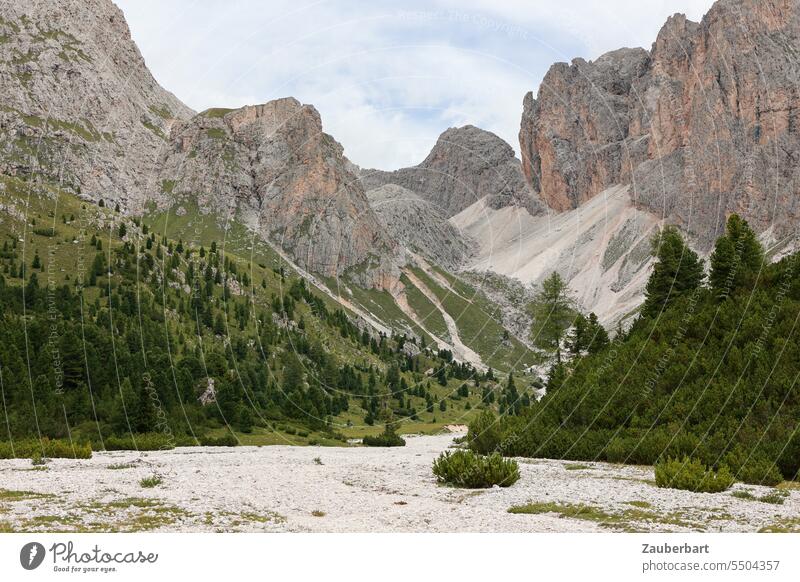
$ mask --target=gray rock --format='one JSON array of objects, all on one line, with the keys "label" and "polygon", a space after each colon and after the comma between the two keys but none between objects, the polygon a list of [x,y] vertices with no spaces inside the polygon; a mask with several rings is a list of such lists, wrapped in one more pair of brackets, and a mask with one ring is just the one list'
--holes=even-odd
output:
[{"label": "gray rock", "polygon": [[173,127],[169,146],[159,161],[161,190],[153,196],[160,206],[173,205],[186,198],[194,200],[203,212],[211,213],[223,221],[230,218],[246,224],[265,238],[273,241],[294,258],[302,268],[330,277],[346,275],[363,285],[389,289],[399,280],[399,250],[370,207],[362,185],[351,171],[340,144],[323,132],[320,116],[314,107],[300,104],[295,98],[283,98],[264,104],[233,110],[215,109],[206,111]]},{"label": "gray rock", "polygon": [[448,269],[454,270],[460,267],[473,252],[474,243],[466,236],[461,234],[444,216],[439,208],[406,188],[393,184],[387,184],[367,192],[369,202],[390,235],[408,249]]},{"label": "gray rock", "polygon": [[524,207],[532,214],[541,213],[542,206],[538,198],[524,180],[519,160],[515,156],[513,148],[493,133],[468,125],[460,128],[450,128],[442,134],[426,159],[417,166],[390,172],[375,170],[361,170],[361,178],[367,189],[373,189],[385,184],[397,184],[417,193],[424,199],[440,208],[446,218],[453,216],[486,196],[490,207],[497,209],[512,205]]},{"label": "gray rock", "polygon": [[138,49],[132,40],[122,13],[110,0],[17,0],[0,4],[0,60],[3,64],[0,85],[3,100],[0,106],[0,173],[39,180],[75,192],[94,202],[102,199],[135,210],[140,208],[144,193],[154,185],[154,164],[174,120],[188,118],[193,112],[170,93],[161,88],[149,72]]}]

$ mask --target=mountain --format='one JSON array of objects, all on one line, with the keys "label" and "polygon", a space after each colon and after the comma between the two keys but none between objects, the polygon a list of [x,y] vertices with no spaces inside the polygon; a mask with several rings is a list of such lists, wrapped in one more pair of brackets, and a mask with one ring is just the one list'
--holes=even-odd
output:
[{"label": "mountain", "polygon": [[0,91],[4,97],[0,109],[0,172],[5,175],[36,178],[35,190],[48,193],[54,185],[96,202],[102,199],[118,203],[133,210],[141,208],[145,193],[153,186],[155,161],[165,144],[173,120],[188,118],[193,112],[154,80],[131,36],[122,13],[110,0],[17,0],[0,3]]},{"label": "mountain", "polygon": [[520,161],[516,157],[512,147],[493,133],[468,125],[460,128],[451,128],[442,133],[426,159],[419,165],[390,172],[375,170],[363,170],[360,177],[368,190],[388,183],[396,184],[414,192],[439,208],[446,217],[451,217],[479,200],[486,198],[489,205],[497,209],[512,205],[526,208],[532,215],[542,212],[542,205],[526,183],[522,174]]},{"label": "mountain", "polygon": [[387,184],[380,187],[367,191],[369,202],[392,238],[400,243],[407,249],[419,254],[449,270],[454,270],[461,266],[472,253],[474,244],[446,219],[439,208],[411,191],[395,184]]},{"label": "mountain", "polygon": [[396,243],[386,233],[369,204],[362,185],[351,171],[340,144],[323,132],[320,116],[314,107],[300,104],[295,98],[285,98],[235,110],[211,109],[173,127],[167,148],[160,160],[160,192],[157,198],[162,206],[189,200],[216,217],[243,223],[266,239],[274,241],[304,268],[327,277],[349,275],[363,286],[388,288],[397,282],[399,256]]},{"label": "mountain", "polygon": [[[135,46],[121,11],[109,0],[69,1],[44,0],[4,3],[0,9],[0,50],[5,58],[0,70],[0,83],[6,97],[0,111],[0,228],[14,241],[33,231],[52,232],[79,220],[62,208],[70,196],[118,211],[103,216],[104,223],[85,227],[114,232],[119,222],[133,218],[143,224],[158,224],[159,233],[187,248],[218,243],[241,258],[255,260],[254,249],[265,242],[279,259],[279,271],[297,276],[342,308],[355,323],[372,333],[406,335],[450,353],[455,359],[503,370],[529,365],[535,358],[522,341],[506,337],[501,315],[471,285],[445,277],[472,252],[472,244],[446,221],[452,213],[432,203],[437,191],[424,191],[429,197],[390,196],[391,188],[373,195],[378,211],[372,208],[358,170],[344,155],[341,145],[324,132],[318,110],[289,97],[238,109],[215,108],[196,114],[156,83]],[[472,127],[449,131],[438,148],[460,156],[466,167],[445,166],[431,157],[431,171],[450,172],[468,187],[446,183],[450,197],[493,194],[499,204],[531,196],[512,149],[495,136]],[[56,253],[61,273],[82,268],[65,248]],[[45,214],[29,217],[28,193],[53,205]],[[8,272],[30,263],[36,247],[16,253]],[[88,215],[91,205],[82,205],[80,215]]]},{"label": "mountain", "polygon": [[388,238],[370,208],[360,182],[349,170],[340,145],[323,132],[318,112],[289,98],[234,111],[215,109],[198,116],[155,82],[131,36],[122,12],[109,0],[25,1],[0,5],[0,53],[5,64],[0,79],[4,100],[0,113],[0,173],[28,179],[32,191],[48,194],[57,190],[79,194],[83,199],[120,205],[124,212],[138,214],[154,199],[162,207],[181,193],[193,198],[192,203],[222,221],[233,218],[245,222],[255,232],[279,245],[301,266],[327,277],[347,274],[364,286],[389,287],[397,282],[398,246]]},{"label": "mountain", "polygon": [[520,135],[523,168],[528,183],[550,207],[559,212],[573,209],[614,185],[629,185],[632,201],[638,206],[681,227],[701,249],[707,249],[721,230],[727,215],[737,211],[771,242],[780,242],[800,220],[797,191],[800,144],[800,101],[796,79],[797,48],[800,44],[800,4],[794,0],[718,0],[698,24],[677,13],[665,23],[651,49],[619,49],[590,62],[580,59],[553,65],[542,82],[536,98],[530,93],[525,96]]}]

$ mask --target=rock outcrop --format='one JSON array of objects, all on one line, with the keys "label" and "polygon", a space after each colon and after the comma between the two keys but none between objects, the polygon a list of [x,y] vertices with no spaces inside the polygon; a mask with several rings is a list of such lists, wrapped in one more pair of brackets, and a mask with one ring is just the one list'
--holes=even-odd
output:
[{"label": "rock outcrop", "polygon": [[361,177],[368,190],[386,184],[396,184],[414,192],[440,209],[447,218],[451,217],[484,197],[491,208],[497,209],[509,206],[518,206],[526,209],[532,214],[541,213],[542,205],[524,179],[520,164],[511,146],[493,133],[469,125],[459,128],[450,128],[442,134],[426,159],[420,165],[391,172],[372,170],[362,170]]},{"label": "rock outcrop", "polygon": [[0,73],[0,173],[35,178],[37,182],[67,189],[95,202],[101,199],[118,203],[125,209],[138,209],[155,176],[155,161],[166,142],[172,120],[188,118],[194,113],[170,93],[161,88],[149,72],[139,51],[132,39],[122,12],[109,0],[17,0],[0,3],[0,60],[3,64]]},{"label": "rock outcrop", "polygon": [[388,184],[366,192],[370,203],[391,237],[401,243],[404,247],[449,270],[456,270],[470,257],[476,245],[461,233],[444,216],[439,208],[406,188],[393,184]]},{"label": "rock outcrop", "polygon": [[719,0],[698,24],[681,15],[672,16],[664,25],[650,51],[622,48],[590,62],[579,59],[554,65],[543,80],[536,99],[526,94],[520,132],[523,171],[529,184],[551,208],[560,211],[573,209],[613,184],[629,184],[636,204],[684,228],[702,248],[707,248],[721,231],[727,213],[739,212],[756,228],[779,241],[800,219],[800,199],[796,193],[800,179],[800,98],[797,79],[800,66],[800,3],[796,0]]},{"label": "rock outcrop", "polygon": [[341,145],[323,131],[320,116],[314,107],[301,104],[294,98],[283,98],[264,104],[234,110],[212,109],[173,126],[170,144],[161,161],[159,202],[163,205],[187,198],[196,201],[200,209],[224,220],[230,218],[245,224],[292,255],[301,267],[325,276],[349,275],[364,285],[387,288],[396,283],[399,252],[396,243],[388,236],[369,204],[363,187],[344,156]]}]

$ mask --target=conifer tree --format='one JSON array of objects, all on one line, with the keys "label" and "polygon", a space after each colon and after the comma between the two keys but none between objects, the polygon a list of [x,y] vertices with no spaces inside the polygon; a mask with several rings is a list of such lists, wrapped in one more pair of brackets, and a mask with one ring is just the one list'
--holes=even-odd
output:
[{"label": "conifer tree", "polygon": [[687,246],[678,230],[673,226],[668,226],[653,238],[653,253],[657,259],[645,290],[645,301],[641,312],[648,317],[656,317],[671,303],[676,299],[693,291],[701,285],[704,275],[702,262],[694,251]]},{"label": "conifer tree", "polygon": [[558,272],[554,272],[543,281],[541,289],[537,294],[532,305],[533,323],[533,339],[541,347],[555,352],[558,362],[561,362],[561,342],[574,314],[574,302],[566,283]]},{"label": "conifer tree", "polygon": [[755,234],[746,221],[736,214],[732,214],[728,219],[726,225],[726,234],[718,239],[713,252],[710,258],[711,270],[709,278],[712,290],[717,298],[724,299],[734,290],[753,286],[764,261],[764,251]]},{"label": "conifer tree", "polygon": [[599,321],[595,313],[591,312],[588,319],[588,324],[589,342],[587,350],[591,353],[596,353],[609,344],[609,336],[605,329]]}]

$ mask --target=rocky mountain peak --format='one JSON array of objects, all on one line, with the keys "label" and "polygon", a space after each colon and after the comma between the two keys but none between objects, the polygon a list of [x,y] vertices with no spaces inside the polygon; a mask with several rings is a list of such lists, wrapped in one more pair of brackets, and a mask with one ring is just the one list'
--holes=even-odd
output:
[{"label": "rocky mountain peak", "polygon": [[366,191],[370,204],[391,236],[406,248],[447,269],[456,270],[472,255],[474,244],[459,232],[444,216],[439,208],[411,191],[395,184],[386,184],[377,188]]},{"label": "rocky mountain peak", "polygon": [[90,200],[104,199],[118,202],[124,207],[139,207],[154,175],[154,162],[160,149],[164,147],[172,121],[189,117],[193,112],[170,93],[161,88],[149,72],[133,40],[122,13],[110,0],[19,0],[0,3],[0,58],[4,64],[0,82],[3,100],[0,110],[0,141],[4,145],[0,160],[0,172],[11,175],[29,176],[78,193]]},{"label": "rocky mountain peak", "polygon": [[704,248],[712,243],[730,212],[738,212],[760,231],[768,231],[774,240],[780,240],[800,218],[795,184],[800,183],[800,166],[795,162],[800,154],[800,102],[796,80],[797,61],[796,48],[800,40],[800,4],[795,0],[719,0],[698,24],[681,15],[672,16],[662,28],[650,51],[627,49],[606,54],[594,61],[552,65],[535,98],[526,95],[520,133],[523,169],[529,184],[551,208],[561,211],[573,209],[614,184],[630,184],[632,197],[639,206],[682,226]]},{"label": "rocky mountain peak", "polygon": [[420,165],[391,172],[368,170],[362,171],[361,177],[369,190],[384,184],[397,184],[414,192],[440,209],[445,217],[451,217],[485,197],[490,207],[497,208],[513,205],[525,208],[532,213],[541,212],[541,205],[524,179],[519,162],[512,147],[495,134],[470,125],[449,129],[442,133],[429,154]]},{"label": "rocky mountain peak", "polygon": [[162,206],[186,199],[195,200],[201,210],[241,221],[291,254],[303,268],[328,276],[353,275],[365,285],[383,286],[391,284],[398,260],[396,243],[388,237],[368,202],[363,186],[351,171],[340,144],[323,131],[320,115],[314,107],[302,104],[293,98],[283,98],[259,105],[247,106],[237,109],[211,109],[173,127],[170,144],[161,161],[161,183],[168,185],[157,197]]}]

